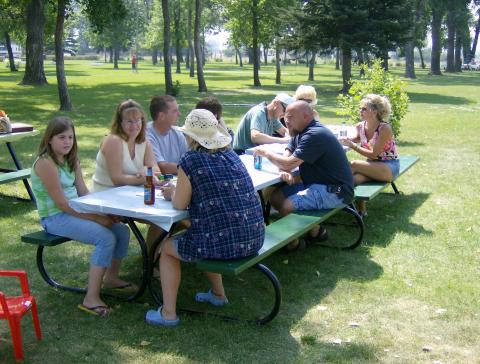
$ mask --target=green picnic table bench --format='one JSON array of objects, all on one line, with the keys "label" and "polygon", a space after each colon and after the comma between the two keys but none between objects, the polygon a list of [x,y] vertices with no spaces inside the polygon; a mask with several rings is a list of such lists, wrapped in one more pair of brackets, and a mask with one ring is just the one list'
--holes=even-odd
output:
[{"label": "green picnic table bench", "polygon": [[[204,260],[196,262],[196,266],[199,270],[217,273],[229,276],[237,276],[248,269],[253,267],[258,270],[267,277],[273,287],[274,295],[274,299],[273,306],[269,313],[258,318],[252,319],[247,319],[247,321],[259,324],[265,324],[272,320],[278,313],[280,308],[282,298],[280,282],[274,272],[261,262],[293,240],[302,236],[315,226],[327,220],[334,215],[342,211],[346,213],[350,221],[354,218],[354,224],[350,224],[356,231],[354,241],[349,241],[338,248],[346,250],[350,250],[355,248],[361,244],[363,238],[364,228],[362,219],[355,209],[350,206],[346,207],[326,210],[304,211],[292,213],[273,222],[266,227],[264,244],[257,254],[244,258],[232,260]],[[150,289],[153,297],[160,306],[162,302],[161,292],[150,285]],[[203,312],[183,308],[179,308],[180,311],[192,313],[205,313]],[[213,314],[215,316],[227,319],[237,320],[237,318],[219,314]]]},{"label": "green picnic table bench", "polygon": [[[374,198],[390,185],[391,185],[395,193],[395,194],[399,194],[399,190],[397,188],[395,184],[396,179],[392,182],[369,182],[359,185],[355,187],[355,199],[366,201],[370,201]],[[399,158],[400,162],[400,166],[399,177],[408,170],[420,159],[418,156],[410,155],[401,155]]]}]

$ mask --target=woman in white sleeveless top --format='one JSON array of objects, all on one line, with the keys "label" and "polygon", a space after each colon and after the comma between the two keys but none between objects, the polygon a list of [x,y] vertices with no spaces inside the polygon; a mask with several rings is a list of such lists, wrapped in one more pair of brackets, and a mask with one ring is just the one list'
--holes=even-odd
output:
[{"label": "woman in white sleeveless top", "polygon": [[152,147],[146,137],[146,124],[145,115],[140,105],[133,100],[129,99],[119,104],[113,117],[110,134],[103,140],[96,158],[96,168],[93,177],[93,191],[97,192],[117,186],[128,185],[143,185],[146,180],[146,174],[145,167],[152,167],[154,171],[158,171],[158,167],[155,161]]},{"label": "woman in white sleeveless top", "polygon": [[[97,192],[118,186],[129,185],[143,185],[146,181],[146,167],[152,167],[154,174],[154,183],[159,183],[154,173],[159,171],[150,142],[146,138],[146,120],[144,111],[138,103],[131,99],[122,102],[118,105],[113,117],[110,134],[106,136],[101,145],[96,158],[96,165],[95,172],[93,176],[93,192]],[[151,246],[155,238],[161,234],[163,230],[151,223],[147,236],[147,245]]]}]

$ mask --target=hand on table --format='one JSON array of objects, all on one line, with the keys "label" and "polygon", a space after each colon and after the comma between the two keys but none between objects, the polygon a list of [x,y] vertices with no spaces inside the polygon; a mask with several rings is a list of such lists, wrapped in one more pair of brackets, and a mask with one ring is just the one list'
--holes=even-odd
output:
[{"label": "hand on table", "polygon": [[341,144],[346,146],[352,149],[353,149],[354,144],[355,144],[352,140],[348,138],[343,138],[343,137],[339,139],[339,141]]},{"label": "hand on table", "polygon": [[161,188],[160,188],[166,201],[171,201],[173,194],[175,191],[175,186],[172,184],[168,183],[165,185],[161,186]]}]

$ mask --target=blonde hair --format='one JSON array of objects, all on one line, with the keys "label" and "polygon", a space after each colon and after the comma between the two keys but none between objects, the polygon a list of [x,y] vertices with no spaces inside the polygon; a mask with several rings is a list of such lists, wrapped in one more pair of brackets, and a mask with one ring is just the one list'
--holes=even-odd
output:
[{"label": "blonde hair", "polygon": [[299,100],[307,102],[310,106],[313,106],[317,104],[317,100],[315,88],[313,86],[307,85],[299,85],[297,89],[294,96],[295,100]]},{"label": "blonde hair", "polygon": [[126,141],[128,138],[121,125],[124,116],[134,113],[140,113],[141,117],[142,124],[140,132],[136,138],[135,142],[138,144],[145,142],[146,128],[146,119],[145,114],[141,106],[135,101],[129,98],[128,100],[121,102],[117,107],[112,119],[111,130],[111,134],[117,135]]},{"label": "blonde hair", "polygon": [[360,102],[360,107],[366,107],[371,109],[377,111],[377,116],[379,120],[384,122],[388,122],[390,117],[391,111],[391,105],[387,97],[375,94],[367,94]]}]

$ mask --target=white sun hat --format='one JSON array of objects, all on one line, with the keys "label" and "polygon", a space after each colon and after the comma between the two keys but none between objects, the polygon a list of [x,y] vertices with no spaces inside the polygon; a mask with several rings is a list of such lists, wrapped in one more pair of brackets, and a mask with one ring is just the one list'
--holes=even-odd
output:
[{"label": "white sun hat", "polygon": [[210,111],[203,109],[193,109],[187,116],[183,127],[172,126],[173,128],[184,133],[199,143],[199,144],[208,149],[212,149],[223,148],[231,143],[231,137],[226,129],[219,124],[215,116]]},{"label": "white sun hat", "polygon": [[313,106],[317,104],[317,100],[315,88],[313,86],[307,85],[300,85],[297,89],[295,94],[294,97],[296,100],[302,100],[307,102],[311,106]]}]

